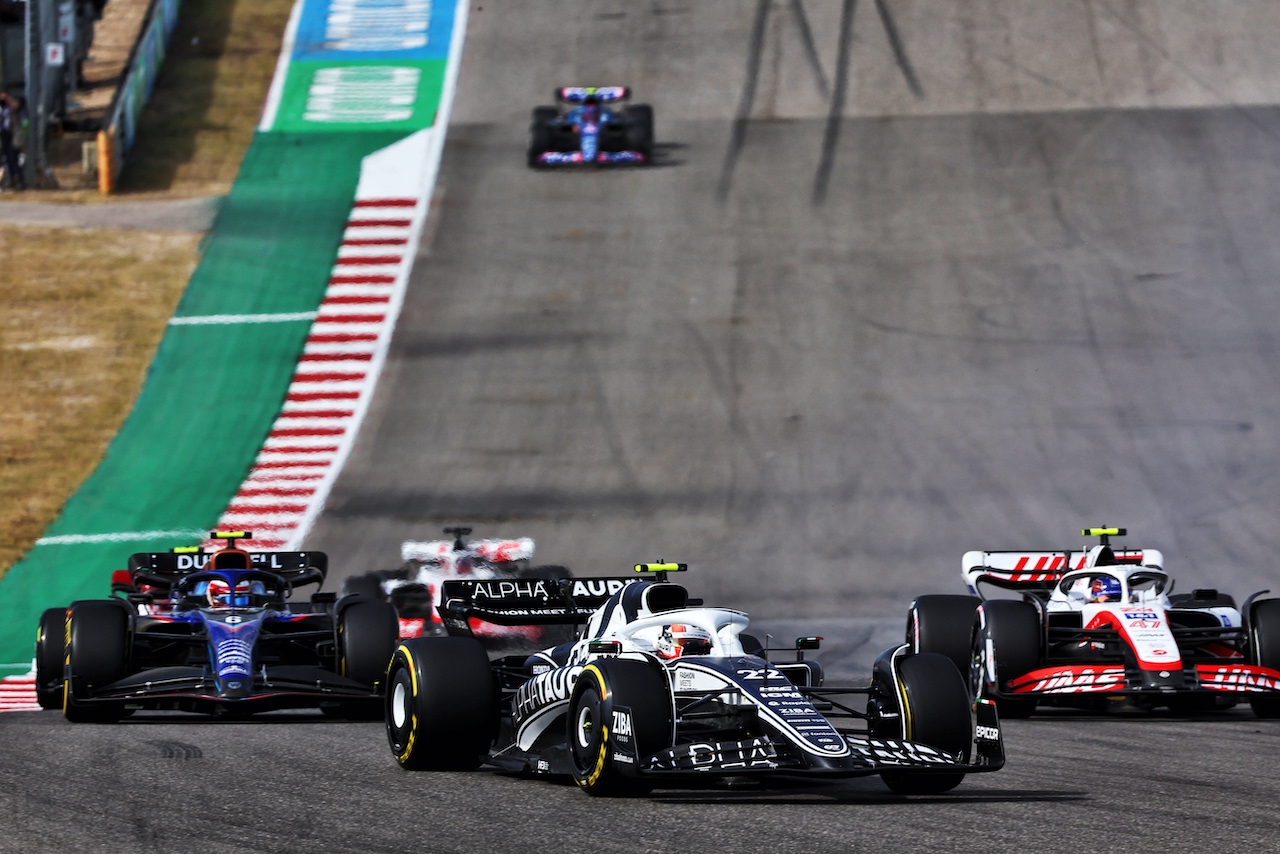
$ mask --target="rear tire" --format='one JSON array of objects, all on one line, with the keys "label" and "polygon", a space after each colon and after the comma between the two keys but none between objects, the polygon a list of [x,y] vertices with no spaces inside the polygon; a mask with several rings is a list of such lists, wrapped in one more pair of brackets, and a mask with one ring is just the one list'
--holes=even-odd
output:
[{"label": "rear tire", "polygon": [[516,577],[526,579],[560,580],[572,577],[571,572],[565,567],[561,565],[539,565],[525,568],[516,573]]},{"label": "rear tire", "polygon": [[370,573],[365,575],[349,577],[345,582],[343,586],[344,595],[361,595],[373,599],[386,599],[387,597],[380,579]]},{"label": "rear tire", "polygon": [[[906,699],[900,701],[904,735],[907,740],[923,743],[963,759],[972,743],[970,702],[965,681],[948,657],[927,653],[905,657],[897,669],[901,690]],[[894,792],[907,795],[936,794],[948,791],[958,786],[965,776],[965,772],[924,772],[903,770],[881,772],[882,781]]]},{"label": "rear tire", "polygon": [[120,707],[83,702],[97,689],[116,681],[125,676],[128,670],[128,639],[129,615],[122,603],[110,600],[88,600],[73,603],[67,616],[68,624],[66,635],[68,642],[66,654],[71,676],[63,681],[62,706],[65,717],[72,722],[101,722],[119,720],[125,711]]},{"label": "rear tire", "polygon": [[65,643],[67,611],[66,607],[49,609],[43,612],[39,620],[35,652],[36,672],[36,692],[39,705],[44,709],[59,709],[62,703],[62,686],[66,647]]},{"label": "rear tire", "polygon": [[[1254,607],[1251,617],[1253,648],[1252,660],[1254,664],[1280,670],[1280,599],[1268,599],[1257,603]],[[1271,719],[1280,718],[1280,697],[1271,695],[1250,697],[1250,704],[1257,717]]]},{"label": "rear tire", "polygon": [[[673,697],[665,675],[654,665],[641,661],[606,659],[591,663],[577,676],[567,718],[567,733],[575,783],[590,795],[611,797],[643,795],[652,789],[652,782],[623,772],[622,768],[635,769],[643,759],[672,744],[674,714]],[[621,715],[626,715],[631,725],[630,734],[616,731]],[[617,762],[619,752],[630,754],[636,763],[628,766]]]},{"label": "rear tire", "polygon": [[[970,683],[974,697],[989,696],[996,701],[1001,719],[1020,719],[1029,717],[1036,709],[1035,698],[1015,699],[990,696],[993,692],[1004,693],[1010,680],[1036,669],[1042,662],[1041,649],[1042,630],[1038,613],[1031,603],[1014,600],[987,600],[980,605],[978,626],[974,636],[973,657],[970,673]],[[994,656],[995,680],[991,682],[989,655]]]},{"label": "rear tire", "polygon": [[971,663],[973,633],[978,607],[983,601],[974,596],[941,594],[919,596],[912,603],[909,610],[905,639],[915,654],[934,653],[945,655],[952,660],[961,674],[967,674]]},{"label": "rear tire", "polygon": [[492,671],[483,646],[472,638],[442,637],[409,640],[399,644],[391,660],[385,706],[385,721],[389,745],[398,763],[407,770],[472,770],[478,766],[491,745],[497,722],[497,699]]}]

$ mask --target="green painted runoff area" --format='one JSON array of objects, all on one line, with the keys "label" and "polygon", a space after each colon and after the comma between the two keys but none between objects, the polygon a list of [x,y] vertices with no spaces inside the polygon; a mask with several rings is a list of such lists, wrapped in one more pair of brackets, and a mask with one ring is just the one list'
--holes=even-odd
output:
[{"label": "green painted runoff area", "polygon": [[[0,622],[0,677],[29,669],[38,617],[44,609],[109,594],[111,571],[125,568],[129,554],[194,544],[215,522],[237,490],[278,413],[311,324],[306,321],[168,326],[139,398],[97,469],[65,506],[45,538],[158,531],[192,531],[184,541],[164,538],[109,542],[39,543],[0,580],[4,617]],[[175,317],[307,312],[316,310],[324,294],[358,181],[361,158],[404,137],[403,131],[341,133],[261,133],[256,136],[230,194],[225,199],[201,261],[180,302]]]}]

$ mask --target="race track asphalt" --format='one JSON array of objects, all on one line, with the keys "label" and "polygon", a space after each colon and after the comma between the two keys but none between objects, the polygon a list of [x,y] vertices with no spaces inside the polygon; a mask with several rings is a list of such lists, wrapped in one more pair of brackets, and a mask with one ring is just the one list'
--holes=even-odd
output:
[{"label": "race track asphalt", "polygon": [[[897,640],[911,596],[960,590],[960,555],[972,548],[1078,548],[1083,525],[1127,525],[1131,545],[1161,548],[1181,590],[1216,585],[1238,596],[1277,585],[1280,269],[1280,52],[1272,45],[1279,12],[1266,3],[1145,0],[1070,3],[811,0],[528,0],[519,4],[475,3],[436,206],[377,397],[351,459],[308,543],[346,573],[396,566],[400,540],[433,537],[444,524],[473,524],[477,536],[534,536],[540,559],[595,576],[658,557],[692,564],[685,585],[711,602],[747,610],[783,635],[810,624],[832,639],[833,671],[864,672],[878,649]],[[51,712],[1,715],[0,815],[15,823],[0,850],[263,851],[695,851],[1076,851],[1087,837],[1118,848],[1274,851],[1276,722],[1255,720],[1245,707],[1212,719],[1051,714],[1005,724],[1009,765],[940,797],[899,799],[873,778],[826,785],[666,789],[639,801],[599,801],[563,785],[494,774],[406,774],[394,766],[379,726],[287,716],[253,725],[138,716],[116,727],[70,726]],[[657,110],[659,161],[645,170],[541,172],[523,166],[528,111],[559,85],[628,84]]]}]

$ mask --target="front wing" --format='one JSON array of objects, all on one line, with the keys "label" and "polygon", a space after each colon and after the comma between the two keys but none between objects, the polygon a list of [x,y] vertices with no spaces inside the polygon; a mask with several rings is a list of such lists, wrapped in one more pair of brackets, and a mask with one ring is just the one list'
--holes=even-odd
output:
[{"label": "front wing", "polygon": [[590,157],[580,150],[574,151],[551,151],[543,152],[537,156],[537,162],[542,165],[555,166],[593,164],[601,165],[624,164],[637,164],[645,162],[645,157],[641,152],[628,150],[606,151],[596,151],[594,157]]},{"label": "front wing", "polygon": [[251,713],[289,708],[312,708],[329,703],[381,703],[382,695],[372,687],[318,667],[302,666],[280,666],[257,674],[250,684],[236,690],[220,689],[210,671],[198,667],[174,666],[144,670],[107,685],[90,689],[85,696],[76,696],[76,704],[84,706],[121,706],[130,709],[171,710],[206,712],[236,709]]},{"label": "front wing", "polygon": [[1058,664],[1039,668],[1009,681],[1007,690],[995,693],[997,697],[1009,698],[1097,693],[1134,696],[1208,693],[1239,696],[1242,700],[1260,694],[1280,694],[1280,670],[1255,665],[1207,663],[1189,664],[1180,671],[1144,671],[1112,662]]},{"label": "front wing", "polygon": [[[996,771],[1004,766],[1005,758],[1000,727],[994,702],[980,700],[975,704],[976,724],[972,745],[966,755],[951,754],[919,742],[873,736],[862,733],[842,733],[851,753],[827,760],[796,749],[776,732],[743,740],[707,741],[680,744],[646,756],[636,756],[633,742],[621,741],[614,744],[613,760],[643,778],[699,775],[781,775],[827,777],[871,776],[889,770],[949,773],[970,773]],[[533,754],[524,754],[512,746],[489,757],[490,764],[512,771],[568,775],[574,773],[566,745],[557,745]],[[614,712],[625,720],[631,712],[624,709]]]},{"label": "front wing", "polygon": [[[1005,759],[1000,728],[994,704],[980,700],[975,706],[976,724],[973,741],[967,755],[952,754],[920,742],[880,737],[859,733],[842,733],[851,754],[827,759],[794,748],[776,734],[735,741],[707,742],[678,745],[648,757],[627,756],[622,762],[634,761],[639,776],[658,776],[695,773],[736,774],[776,773],[794,775],[833,777],[868,776],[891,770],[950,773],[969,773],[995,771],[1003,767]],[[625,753],[625,745],[619,744],[620,752]]]}]

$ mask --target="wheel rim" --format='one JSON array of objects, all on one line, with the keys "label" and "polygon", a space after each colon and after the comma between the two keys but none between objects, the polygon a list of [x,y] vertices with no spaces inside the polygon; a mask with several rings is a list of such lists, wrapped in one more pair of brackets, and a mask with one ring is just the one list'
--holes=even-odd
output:
[{"label": "wheel rim", "polygon": [[398,729],[403,728],[409,718],[408,703],[409,693],[406,689],[404,680],[398,678],[395,684],[391,707],[393,725]]},{"label": "wheel rim", "polygon": [[982,697],[985,680],[985,647],[981,633],[977,634],[973,643],[969,679],[971,696],[976,699]]},{"label": "wheel rim", "polygon": [[595,724],[594,704],[584,704],[578,711],[575,730],[578,749],[584,753],[588,752],[594,742],[596,729]]}]

